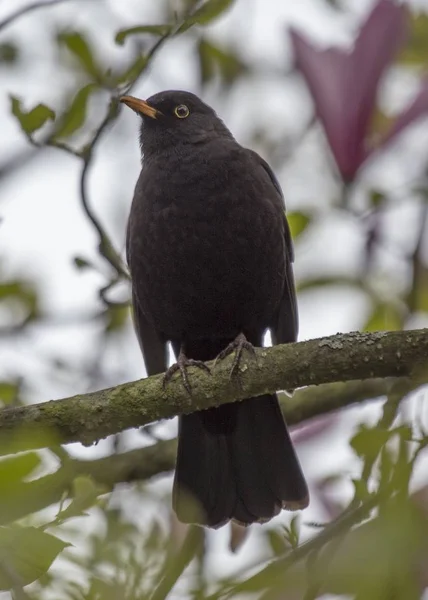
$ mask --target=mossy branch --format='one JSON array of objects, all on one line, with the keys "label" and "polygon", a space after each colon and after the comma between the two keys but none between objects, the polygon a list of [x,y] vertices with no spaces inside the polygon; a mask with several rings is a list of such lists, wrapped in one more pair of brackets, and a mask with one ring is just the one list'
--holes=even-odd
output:
[{"label": "mossy branch", "polygon": [[[74,479],[80,476],[90,476],[99,487],[99,494],[112,491],[116,484],[147,480],[158,475],[170,472],[175,467],[176,439],[156,442],[149,446],[93,460],[68,459],[57,471],[28,482],[21,482],[0,497],[0,525],[6,524],[38,511],[57,502],[71,493]],[[408,378],[387,378],[324,384],[298,389],[292,398],[280,394],[281,407],[288,424],[294,425],[322,413],[326,413],[351,404],[364,402],[387,395],[399,382],[402,393],[410,392],[418,383]]]},{"label": "mossy branch", "polygon": [[[275,391],[332,382],[360,379],[416,376],[423,382],[428,360],[428,329],[402,332],[351,333],[257,350],[256,360],[248,355],[242,363],[239,383],[230,380],[231,358],[217,365],[211,376],[194,371],[190,373],[193,395],[189,397],[180,379],[176,378],[163,390],[161,375],[82,395],[23,407],[6,408],[0,411],[0,452],[5,453],[45,447],[49,445],[79,442],[89,445],[101,439],[129,428],[142,426],[155,421]],[[290,406],[297,402],[296,410],[301,412],[302,419],[331,410],[327,405],[297,401],[295,398],[288,400]],[[340,407],[335,403],[333,409]]]}]

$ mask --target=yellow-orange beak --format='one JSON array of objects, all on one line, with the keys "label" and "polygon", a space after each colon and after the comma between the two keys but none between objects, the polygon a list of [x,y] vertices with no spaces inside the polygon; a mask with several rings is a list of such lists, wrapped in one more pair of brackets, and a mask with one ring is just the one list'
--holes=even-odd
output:
[{"label": "yellow-orange beak", "polygon": [[147,116],[151,118],[156,119],[160,113],[156,109],[151,106],[145,101],[132,96],[122,96],[119,101],[125,104],[129,107],[136,112]]}]

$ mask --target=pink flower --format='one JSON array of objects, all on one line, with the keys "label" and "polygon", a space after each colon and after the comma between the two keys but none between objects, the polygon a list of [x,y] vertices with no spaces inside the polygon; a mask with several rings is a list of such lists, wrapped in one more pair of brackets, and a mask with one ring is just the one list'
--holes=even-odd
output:
[{"label": "pink flower", "polygon": [[388,133],[379,142],[375,148],[369,144],[369,127],[375,110],[376,98],[381,78],[405,40],[408,23],[408,14],[406,8],[398,5],[391,0],[380,0],[376,5],[361,28],[354,45],[350,52],[333,47],[323,50],[317,49],[293,29],[290,33],[295,55],[296,65],[304,76],[314,101],[318,117],[321,121],[340,173],[345,181],[352,181],[360,167],[374,151],[389,144],[405,127],[428,111],[428,80],[424,81],[416,97],[409,107],[398,117]]}]

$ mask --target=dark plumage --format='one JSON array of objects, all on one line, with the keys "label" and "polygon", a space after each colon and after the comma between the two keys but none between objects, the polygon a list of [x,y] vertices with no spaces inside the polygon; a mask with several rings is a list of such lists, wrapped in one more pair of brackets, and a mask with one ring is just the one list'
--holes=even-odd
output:
[{"label": "dark plumage", "polygon": [[[264,333],[270,328],[274,344],[296,341],[298,321],[292,266],[293,250],[280,187],[268,164],[254,152],[240,146],[213,110],[193,94],[180,91],[166,91],[155,95],[145,102],[128,96],[121,100],[142,116],[140,140],[143,157],[143,167],[136,186],[127,232],[127,256],[132,278],[135,327],[149,374],[164,372],[167,366],[166,342],[171,342],[183,374],[189,363],[214,359],[237,338],[238,350],[250,344],[261,346]],[[216,527],[232,519],[244,524],[267,521],[283,508],[293,510],[307,507],[308,490],[275,395],[266,395],[181,417],[173,500],[179,519]],[[201,511],[196,515],[187,499],[193,497]]]}]

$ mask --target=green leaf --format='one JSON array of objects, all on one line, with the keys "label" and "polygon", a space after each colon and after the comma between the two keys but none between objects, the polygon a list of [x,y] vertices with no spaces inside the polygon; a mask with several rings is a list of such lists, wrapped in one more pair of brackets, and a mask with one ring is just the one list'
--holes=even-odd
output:
[{"label": "green leaf", "polygon": [[201,83],[204,84],[211,80],[218,73],[224,84],[231,84],[240,76],[244,74],[248,71],[247,65],[237,56],[232,52],[220,48],[201,38],[198,47],[199,66]]},{"label": "green leaf", "polygon": [[292,238],[295,239],[301,235],[307,228],[311,221],[311,216],[306,213],[300,211],[288,212],[286,216],[290,227]]},{"label": "green leaf", "polygon": [[85,514],[86,509],[91,508],[96,503],[97,499],[101,492],[101,487],[96,486],[91,478],[87,476],[77,476],[73,482],[73,499],[69,506],[57,514],[57,519],[62,521],[74,517],[81,516]]},{"label": "green leaf", "polygon": [[41,462],[40,456],[35,452],[24,453],[13,457],[0,460],[0,495],[2,495],[7,488],[14,485],[30,475],[40,464]]},{"label": "green leaf", "polygon": [[419,311],[428,312],[428,268],[422,261],[418,261],[417,267],[413,269],[413,279],[412,286],[406,298],[406,301],[410,311],[415,312]]},{"label": "green leaf", "polygon": [[107,322],[106,331],[110,333],[112,332],[121,330],[123,328],[127,321],[129,313],[129,309],[128,306],[116,305],[110,305],[107,310]]},{"label": "green leaf", "polygon": [[376,208],[383,204],[385,202],[386,198],[385,194],[384,193],[377,190],[371,190],[370,195],[370,202],[372,206],[372,207]]},{"label": "green leaf", "polygon": [[362,425],[359,430],[350,441],[350,445],[357,455],[364,458],[372,459],[376,458],[382,448],[388,441],[392,435],[391,431],[377,428],[369,428],[364,425]]},{"label": "green leaf", "polygon": [[24,586],[36,580],[46,573],[57,556],[64,548],[70,545],[53,536],[33,527],[0,527],[0,564],[7,565],[7,569],[0,569],[0,590],[10,590],[18,579]]},{"label": "green leaf", "polygon": [[413,13],[411,17],[411,31],[410,38],[404,46],[398,58],[398,63],[402,65],[413,67],[426,67],[426,61],[428,53],[428,14],[420,12],[419,14]]},{"label": "green leaf", "polygon": [[333,542],[325,546],[321,553],[323,560],[315,563],[315,568],[320,565],[325,567],[319,574],[323,592],[363,600],[397,599],[414,600],[421,598],[420,585],[415,574],[422,556],[426,556],[427,523],[425,515],[409,500],[400,503],[390,496],[385,503],[384,511],[359,527],[355,527],[338,539],[340,544]]},{"label": "green leaf", "polygon": [[12,64],[17,61],[18,55],[18,48],[15,44],[7,42],[0,44],[0,63]]},{"label": "green leaf", "polygon": [[183,32],[190,28],[193,24],[203,25],[207,25],[222,15],[225,11],[231,7],[235,0],[206,0],[203,4],[186,19],[186,21],[180,29],[180,32]]},{"label": "green leaf", "polygon": [[148,58],[144,55],[139,55],[128,67],[124,72],[115,78],[116,84],[123,84],[130,81],[134,81],[142,72],[148,64]]},{"label": "green leaf", "polygon": [[93,265],[89,261],[82,257],[78,256],[75,256],[73,260],[74,265],[79,269],[82,269],[93,268]]},{"label": "green leaf", "polygon": [[99,81],[101,77],[100,76],[101,70],[98,66],[93,56],[92,50],[89,44],[81,33],[75,32],[64,32],[58,35],[58,42],[65,45],[69,51],[73,54],[80,64],[83,69],[93,78],[97,81]]},{"label": "green leaf", "polygon": [[48,120],[55,120],[55,112],[47,106],[43,104],[39,104],[28,112],[23,111],[21,102],[18,98],[11,96],[11,113],[17,118],[20,123],[21,127],[26,134],[29,135],[41,128]]},{"label": "green leaf", "polygon": [[24,323],[36,317],[38,309],[38,301],[36,291],[27,284],[26,282],[17,280],[18,281],[13,281],[3,282],[5,283],[0,284],[0,302],[7,302],[11,303],[13,309],[17,303],[25,312]]},{"label": "green leaf", "polygon": [[271,529],[266,532],[266,537],[270,547],[275,556],[280,556],[284,554],[291,548],[288,542],[287,544],[287,539],[286,535],[282,534],[277,530]]},{"label": "green leaf", "polygon": [[403,326],[403,313],[398,305],[390,302],[384,302],[376,305],[372,313],[364,326],[364,331],[380,331],[401,330]]},{"label": "green leaf", "polygon": [[350,277],[339,275],[341,276],[325,276],[309,278],[304,280],[299,281],[297,285],[299,291],[301,291],[309,289],[326,287],[331,286],[347,286],[357,288],[366,291],[363,286],[363,281],[359,278],[350,276]]},{"label": "green leaf", "polygon": [[296,549],[299,544],[300,532],[300,520],[299,515],[294,515],[291,519],[290,526],[289,531],[290,529],[290,536],[289,540],[292,547]]},{"label": "green leaf", "polygon": [[57,129],[55,134],[55,138],[66,137],[70,136],[83,126],[85,122],[87,110],[88,101],[91,95],[97,88],[96,84],[90,83],[77,92],[68,108],[60,118]]},{"label": "green leaf", "polygon": [[375,107],[372,115],[370,120],[369,131],[369,143],[375,145],[379,144],[379,140],[385,136],[392,126],[395,120],[393,117],[386,114],[379,107]]},{"label": "green leaf", "polygon": [[3,405],[7,405],[16,400],[19,390],[19,385],[14,382],[4,381],[0,381],[0,401]]},{"label": "green leaf", "polygon": [[391,478],[393,470],[393,462],[391,450],[385,445],[382,449],[380,456],[379,467],[380,480],[379,483],[379,490],[386,490]]},{"label": "green leaf", "polygon": [[160,25],[148,25],[136,26],[131,28],[119,30],[116,34],[115,38],[115,42],[120,45],[123,45],[127,37],[138,34],[142,34],[146,33],[160,36],[161,37],[168,35],[172,31],[172,26],[167,24]]},{"label": "green leaf", "polygon": [[352,479],[352,482],[354,486],[354,499],[361,501],[364,501],[368,499],[369,495],[369,491],[368,491],[366,482],[363,480]]}]

